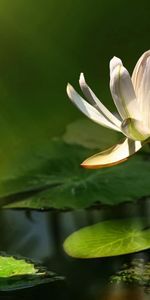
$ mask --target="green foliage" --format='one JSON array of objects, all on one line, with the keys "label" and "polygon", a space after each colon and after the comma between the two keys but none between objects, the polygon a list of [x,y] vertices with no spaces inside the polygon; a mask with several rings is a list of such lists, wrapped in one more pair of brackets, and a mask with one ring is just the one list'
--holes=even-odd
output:
[{"label": "green foliage", "polygon": [[33,262],[20,258],[15,258],[11,256],[6,256],[2,255],[1,257],[0,255],[0,291],[4,291],[20,289],[32,287],[40,284],[49,283],[55,281],[64,279],[61,277],[59,277],[55,274],[51,272],[45,270],[44,268],[35,266]]},{"label": "green foliage", "polygon": [[150,248],[150,229],[146,229],[146,220],[138,218],[132,219],[113,220],[101,222],[97,224],[83,228],[70,235],[64,242],[64,248],[67,254],[73,257],[80,258],[92,258],[112,256],[127,254],[136,252]]},{"label": "green foliage", "polygon": [[39,209],[44,208],[54,208],[63,209],[67,208],[76,209],[89,207],[96,203],[107,205],[114,205],[128,201],[134,201],[141,197],[150,195],[150,187],[149,183],[150,173],[150,162],[140,155],[136,155],[127,162],[111,168],[96,170],[86,170],[80,167],[80,162],[91,154],[91,150],[78,145],[71,145],[67,144],[60,139],[56,139],[48,143],[39,145],[34,151],[28,151],[25,155],[18,159],[18,163],[13,170],[13,174],[4,180],[0,180],[0,207],[29,208]]},{"label": "green foliage", "polygon": [[63,209],[67,208],[76,209],[89,207],[96,203],[108,205],[114,205],[128,201],[133,201],[141,197],[150,195],[150,188],[149,184],[150,172],[150,162],[146,159],[146,155],[137,155],[126,163],[110,168],[99,170],[86,170],[80,167],[80,163],[86,158],[97,151],[99,151],[94,149],[98,147],[102,150],[116,143],[119,137],[118,134],[96,125],[87,120],[79,120],[69,125],[62,138],[58,138],[41,142],[38,145],[26,148],[26,151],[20,151],[16,159],[11,163],[11,167],[5,176],[0,178],[0,207],[29,208],[39,209],[44,208],[54,208]]}]

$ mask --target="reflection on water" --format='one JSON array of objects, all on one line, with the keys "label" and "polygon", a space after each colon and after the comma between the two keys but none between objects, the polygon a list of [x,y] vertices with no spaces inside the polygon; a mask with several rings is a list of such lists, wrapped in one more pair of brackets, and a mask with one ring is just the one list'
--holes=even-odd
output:
[{"label": "reflection on water", "polygon": [[[142,203],[142,211],[141,204],[137,205],[129,204],[109,209],[107,208],[99,210],[96,209],[72,212],[71,211],[65,212],[52,211],[46,212],[30,211],[32,212],[17,210],[8,210],[0,212],[0,224],[1,238],[0,251],[5,251],[10,254],[17,254],[28,257],[40,262],[51,270],[59,275],[63,275],[67,278],[65,283],[56,283],[35,288],[31,290],[20,291],[7,294],[7,299],[32,299],[42,299],[43,293],[47,295],[47,299],[60,299],[71,300],[75,299],[90,300],[128,300],[132,299],[139,300],[146,300],[148,299],[142,287],[138,287],[130,288],[122,286],[110,285],[110,279],[112,275],[119,271],[124,263],[128,263],[134,258],[142,258],[146,261],[150,260],[150,254],[148,250],[141,253],[111,258],[83,260],[79,259],[72,259],[65,254],[62,247],[62,243],[67,236],[76,230],[84,226],[98,222],[105,219],[130,216],[146,216],[150,213],[146,203]],[[144,204],[146,208],[144,211]]]},{"label": "reflection on water", "polygon": [[142,288],[136,287],[132,287],[134,288],[125,288],[115,289],[115,288],[110,290],[106,292],[102,299],[103,300],[147,300],[149,299],[149,295],[145,294],[144,290]]}]

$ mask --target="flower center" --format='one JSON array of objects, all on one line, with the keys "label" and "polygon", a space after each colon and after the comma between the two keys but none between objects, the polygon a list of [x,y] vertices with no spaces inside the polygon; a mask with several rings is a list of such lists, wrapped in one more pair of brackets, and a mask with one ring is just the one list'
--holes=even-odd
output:
[{"label": "flower center", "polygon": [[149,136],[150,138],[150,129],[147,128],[143,123],[144,122],[135,119],[129,118],[128,118],[124,120],[121,125],[122,132],[129,138],[133,140],[142,141],[146,140]]}]

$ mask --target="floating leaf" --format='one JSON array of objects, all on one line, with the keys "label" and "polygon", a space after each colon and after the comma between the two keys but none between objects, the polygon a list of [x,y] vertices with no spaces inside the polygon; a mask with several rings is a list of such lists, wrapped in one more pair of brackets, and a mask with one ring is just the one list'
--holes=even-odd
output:
[{"label": "floating leaf", "polygon": [[0,207],[28,208],[40,209],[45,208],[53,208],[62,209],[69,208],[74,209],[90,207],[96,203],[107,205],[116,205],[123,202],[132,201],[150,195],[150,186],[149,182],[150,174],[150,161],[146,159],[146,155],[137,155],[125,163],[109,168],[98,170],[86,170],[80,167],[80,163],[83,159],[91,154],[91,150],[78,145],[69,145],[59,139],[50,142],[46,144],[42,144],[33,151],[26,153],[25,157],[21,157],[19,161],[19,166],[13,169],[14,175],[0,181]]},{"label": "floating leaf", "polygon": [[[51,168],[51,161],[49,161],[49,170],[53,173],[42,175],[34,176],[30,178],[29,186],[25,187],[29,179],[28,177],[18,178],[18,182],[16,181],[13,188],[22,180],[21,184],[26,188],[24,193],[20,194],[20,189],[15,195],[10,193],[5,197],[1,194],[0,203],[6,207],[38,208],[36,209],[45,208],[56,208],[60,209],[69,208],[73,208],[73,209],[90,207],[96,203],[107,205],[115,205],[129,201],[134,201],[141,197],[150,195],[150,187],[149,183],[150,173],[150,167],[148,162],[144,161],[139,157],[137,157],[127,163],[106,170],[92,171],[82,170],[78,165],[77,159],[73,160],[66,157],[62,162],[58,161],[54,161],[53,167],[56,164],[55,170]],[[43,180],[43,190],[38,188]],[[39,182],[39,186],[34,187],[35,182]],[[124,188],[121,187],[123,183]],[[33,183],[33,189],[32,186],[32,181]],[[22,193],[23,188],[21,190]]]},{"label": "floating leaf", "polygon": [[18,259],[11,256],[0,256],[0,291],[4,291],[20,289],[32,287],[41,284],[48,283],[64,279],[61,277],[56,276],[54,273],[47,271],[43,268],[35,266],[31,261],[27,261],[24,259]]},{"label": "floating leaf", "polygon": [[112,256],[127,254],[136,252],[150,248],[150,229],[146,229],[146,220],[138,218],[134,219],[113,220],[101,222],[97,224],[83,228],[77,231],[69,236],[64,243],[64,248],[67,254],[73,257],[80,258],[92,258]]}]

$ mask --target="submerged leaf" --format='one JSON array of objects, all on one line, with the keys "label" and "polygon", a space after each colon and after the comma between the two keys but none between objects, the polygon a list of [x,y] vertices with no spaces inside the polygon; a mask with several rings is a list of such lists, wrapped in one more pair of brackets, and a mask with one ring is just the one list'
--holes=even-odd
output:
[{"label": "submerged leaf", "polygon": [[35,266],[31,261],[26,261],[25,259],[21,259],[15,258],[11,256],[2,256],[1,254],[0,259],[0,291],[4,291],[20,289],[36,286],[37,285],[51,282],[60,280],[64,279],[62,277],[58,277],[55,273],[50,272],[43,268]]},{"label": "submerged leaf", "polygon": [[101,222],[97,224],[83,228],[70,235],[64,242],[64,248],[67,254],[73,257],[80,258],[92,258],[112,256],[127,254],[136,252],[150,248],[150,229],[145,229],[147,228],[145,219],[135,218],[136,219],[131,219],[113,220]]}]

